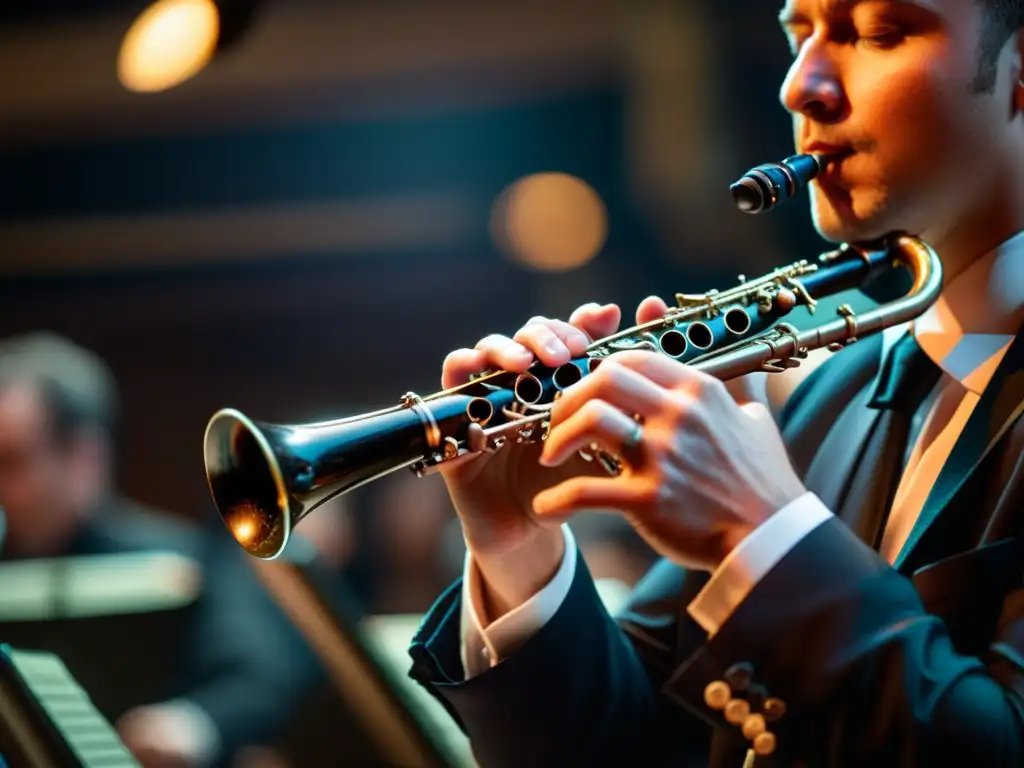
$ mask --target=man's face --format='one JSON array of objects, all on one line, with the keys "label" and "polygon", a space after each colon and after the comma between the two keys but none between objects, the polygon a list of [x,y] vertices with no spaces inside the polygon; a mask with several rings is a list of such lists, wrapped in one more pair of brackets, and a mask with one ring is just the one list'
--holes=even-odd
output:
[{"label": "man's face", "polygon": [[53,438],[45,406],[37,391],[26,385],[0,389],[0,505],[7,519],[5,550],[16,550],[34,554],[41,543],[60,538],[60,529],[72,520],[70,508],[72,479],[70,451],[59,446]]},{"label": "man's face", "polygon": [[788,0],[780,16],[795,59],[779,96],[793,116],[796,148],[801,151],[844,153],[812,186],[812,214],[819,233],[831,242],[869,240],[899,229],[928,238],[966,214],[977,201],[1009,152],[1013,83],[1008,46],[1002,56],[994,93],[977,94],[978,50],[985,15],[975,0]]}]

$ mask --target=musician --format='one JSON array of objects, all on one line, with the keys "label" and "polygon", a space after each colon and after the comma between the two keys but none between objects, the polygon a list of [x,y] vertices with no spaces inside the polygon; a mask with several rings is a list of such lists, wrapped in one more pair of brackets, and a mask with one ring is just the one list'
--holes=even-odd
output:
[{"label": "musician", "polygon": [[[815,228],[830,242],[864,242],[897,231],[912,232],[935,247],[944,265],[944,288],[939,302],[912,324],[861,340],[800,375],[749,376],[733,390],[667,357],[641,351],[616,354],[555,404],[550,435],[541,451],[514,445],[444,472],[469,548],[464,578],[442,594],[411,644],[412,674],[445,704],[468,732],[481,765],[715,765],[844,765],[1024,765],[1024,458],[1022,322],[1024,318],[1024,40],[1020,0],[934,0],[880,1],[788,0],[780,18],[794,58],[780,98],[792,116],[797,150],[839,155],[810,191]],[[587,305],[565,322],[535,317],[510,338],[493,335],[446,358],[442,383],[449,387],[490,366],[522,371],[535,359],[556,366],[620,325],[618,307]],[[608,617],[564,522],[579,509],[616,508],[664,556],[639,585],[618,620]],[[625,458],[628,469],[619,477],[597,476],[576,455],[592,441]],[[638,323],[658,317],[667,307],[652,297],[636,310]]]},{"label": "musician", "polygon": [[192,558],[203,571],[203,589],[185,633],[180,662],[180,690],[173,700],[138,702],[117,723],[125,743],[146,768],[227,765],[235,749],[262,743],[288,724],[288,715],[320,672],[306,644],[264,591],[238,547],[119,494],[114,481],[114,442],[117,420],[116,383],[106,364],[93,353],[56,334],[40,333],[5,339],[0,345],[0,505],[5,511],[7,530],[1,558],[8,560],[159,550],[175,550]]}]

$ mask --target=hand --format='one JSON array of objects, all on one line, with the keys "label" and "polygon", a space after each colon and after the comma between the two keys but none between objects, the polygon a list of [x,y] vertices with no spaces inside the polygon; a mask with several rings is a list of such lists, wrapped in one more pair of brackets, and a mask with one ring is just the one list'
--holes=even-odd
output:
[{"label": "hand", "polygon": [[216,737],[211,732],[212,725],[205,713],[192,705],[168,703],[136,707],[118,718],[117,730],[124,744],[144,768],[196,768],[210,764],[216,755]]},{"label": "hand", "polygon": [[[470,462],[440,469],[463,525],[469,547],[478,555],[510,553],[536,537],[546,523],[533,516],[532,499],[537,492],[573,475],[596,471],[583,460],[568,461],[555,470],[539,465],[540,444],[520,444],[510,441],[499,451],[482,455]],[[547,366],[558,366],[583,355],[587,346],[595,339],[612,334],[618,329],[621,313],[617,306],[589,304],[576,309],[568,322],[538,317],[531,319],[511,338],[499,335],[490,335],[480,340],[474,349],[463,349],[450,353],[443,364],[442,385],[445,389],[465,383],[473,375],[493,367],[523,373],[536,359]]]},{"label": "hand", "polygon": [[[586,462],[574,454],[556,468],[547,468],[538,463],[542,447],[537,444],[517,444],[511,441],[494,454],[484,454],[467,463],[439,467],[462,523],[465,539],[486,584],[487,613],[492,621],[529,598],[554,575],[565,549],[558,519],[536,517],[532,509],[535,494],[571,477],[605,473],[594,463]],[[549,366],[557,366],[583,355],[591,341],[617,332],[621,316],[618,306],[589,304],[576,309],[568,322],[535,317],[510,338],[493,334],[481,340],[474,349],[464,349],[451,353],[445,361],[441,384],[445,389],[465,383],[472,375],[493,367],[523,373],[536,359]],[[642,304],[637,313],[637,323],[660,317],[667,307],[659,300],[653,299]]]},{"label": "hand", "polygon": [[[806,491],[790,462],[777,427],[763,404],[754,401],[739,406],[722,382],[667,357],[644,351],[621,352],[605,360],[596,371],[565,391],[554,407],[551,430],[540,459],[546,466],[559,467],[572,460],[578,450],[594,443],[627,460],[626,468],[619,477],[574,477],[542,492],[533,500],[538,517],[561,519],[583,509],[602,508],[620,511],[659,553],[689,568],[713,571],[750,531]],[[642,418],[642,427],[628,414]]]}]

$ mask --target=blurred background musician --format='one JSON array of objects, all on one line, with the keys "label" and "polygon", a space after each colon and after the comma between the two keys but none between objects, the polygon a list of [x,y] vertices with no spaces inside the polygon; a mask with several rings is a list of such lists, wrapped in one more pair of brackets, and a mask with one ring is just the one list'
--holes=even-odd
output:
[{"label": "blurred background musician", "polygon": [[[201,567],[202,581],[199,599],[187,618],[179,658],[169,659],[177,669],[174,686],[161,701],[139,701],[119,719],[118,728],[126,743],[146,766],[205,766],[227,764],[233,752],[243,746],[265,744],[279,731],[320,672],[304,641],[262,589],[249,563],[224,539],[163,512],[132,501],[118,492],[115,479],[114,454],[118,409],[116,385],[109,368],[95,354],[54,333],[32,333],[0,342],[0,506],[5,509],[7,531],[0,560],[8,562],[164,550],[185,554]],[[96,664],[116,668],[118,659],[95,659]],[[152,461],[160,461],[157,444]]]}]

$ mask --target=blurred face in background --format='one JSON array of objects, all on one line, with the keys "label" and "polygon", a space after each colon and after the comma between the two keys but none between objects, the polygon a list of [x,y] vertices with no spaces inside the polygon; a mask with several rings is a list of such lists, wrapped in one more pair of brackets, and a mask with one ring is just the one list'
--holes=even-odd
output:
[{"label": "blurred face in background", "polygon": [[3,553],[45,556],[73,535],[77,522],[87,507],[97,485],[95,462],[82,437],[60,441],[55,435],[46,405],[40,393],[32,385],[18,385],[0,388],[0,505],[6,516],[6,536],[2,549]]},{"label": "blurred face in background", "polygon": [[833,242],[868,240],[899,230],[919,235],[940,248],[951,227],[998,201],[1001,191],[1016,182],[1023,132],[1016,102],[1020,60],[1016,40],[993,40],[989,21],[978,0],[865,0],[789,0],[779,15],[794,58],[779,98],[792,116],[797,151],[838,152],[842,156],[812,185],[812,214],[819,233]]}]

